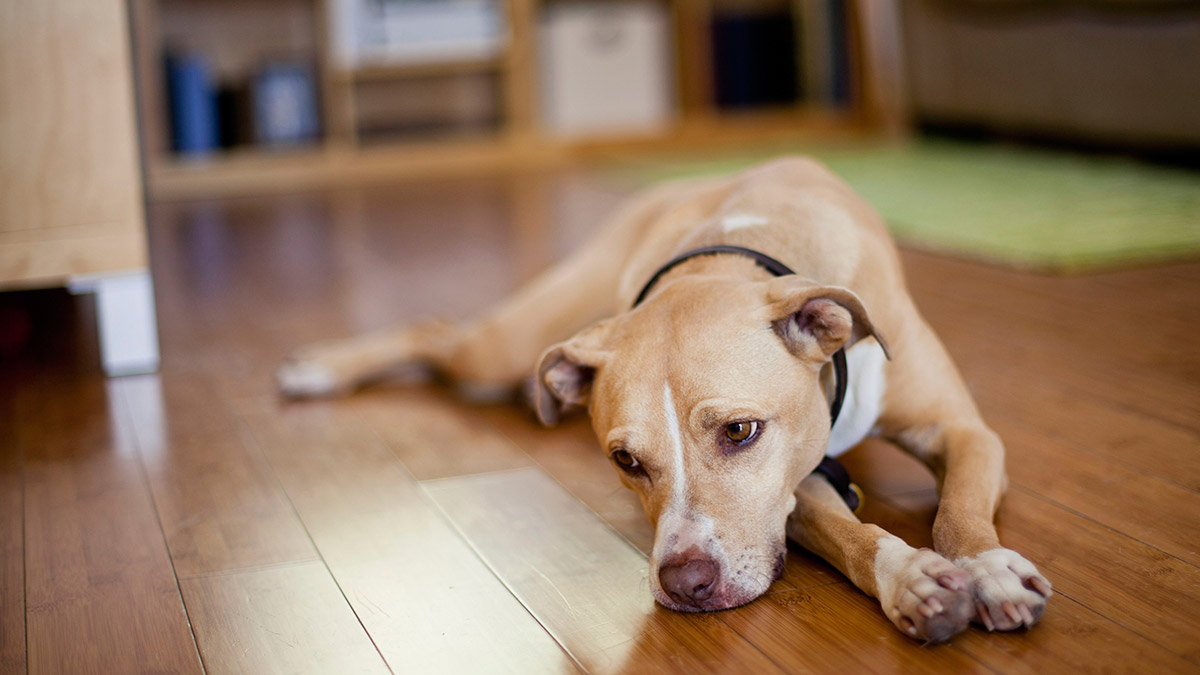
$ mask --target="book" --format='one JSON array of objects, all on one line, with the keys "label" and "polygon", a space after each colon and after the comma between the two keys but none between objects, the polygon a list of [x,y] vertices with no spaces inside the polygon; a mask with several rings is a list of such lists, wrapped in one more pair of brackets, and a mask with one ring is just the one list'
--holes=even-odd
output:
[{"label": "book", "polygon": [[216,92],[209,63],[202,55],[191,53],[168,53],[165,62],[172,149],[179,154],[202,156],[214,151],[219,145],[219,134]]},{"label": "book", "polygon": [[305,64],[295,63],[275,63],[264,66],[255,77],[253,89],[255,136],[257,142],[264,145],[295,145],[314,139],[319,132],[315,79],[312,68]]}]

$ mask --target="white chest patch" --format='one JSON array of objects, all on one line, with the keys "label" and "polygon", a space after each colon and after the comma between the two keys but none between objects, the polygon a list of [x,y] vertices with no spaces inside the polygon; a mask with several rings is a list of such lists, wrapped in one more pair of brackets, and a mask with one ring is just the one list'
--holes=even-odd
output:
[{"label": "white chest patch", "polygon": [[768,219],[762,216],[751,214],[731,214],[722,219],[721,224],[724,232],[729,232],[748,227],[760,226],[768,224]]},{"label": "white chest patch", "polygon": [[886,388],[884,366],[887,359],[877,341],[869,340],[857,344],[847,351],[847,360],[849,379],[845,400],[837,421],[831,431],[827,454],[836,457],[856,445],[870,433],[882,412],[883,398]]}]

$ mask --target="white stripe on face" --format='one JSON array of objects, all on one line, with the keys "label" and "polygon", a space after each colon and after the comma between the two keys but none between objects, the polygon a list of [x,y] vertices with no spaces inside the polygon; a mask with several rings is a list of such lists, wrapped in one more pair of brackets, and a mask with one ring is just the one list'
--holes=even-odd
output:
[{"label": "white stripe on face", "polygon": [[664,414],[667,424],[667,431],[672,444],[674,461],[672,467],[673,483],[673,497],[668,509],[674,508],[682,512],[685,507],[686,482],[684,470],[684,456],[680,425],[670,385],[666,383],[663,393]]},{"label": "white stripe on face", "polygon": [[[716,524],[713,519],[702,513],[694,511],[688,503],[684,453],[681,427],[671,388],[668,382],[663,390],[663,406],[667,432],[672,449],[672,463],[670,470],[672,477],[672,489],[671,496],[658,518],[652,560],[656,564],[660,564],[674,554],[682,553],[695,548],[714,560],[721,569],[728,569],[728,562],[723,546],[715,535]],[[653,583],[657,586],[659,581],[655,573]]]}]

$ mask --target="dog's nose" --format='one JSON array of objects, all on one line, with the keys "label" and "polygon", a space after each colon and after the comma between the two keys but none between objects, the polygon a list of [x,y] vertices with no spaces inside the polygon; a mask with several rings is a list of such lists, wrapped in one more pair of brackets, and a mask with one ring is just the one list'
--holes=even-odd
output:
[{"label": "dog's nose", "polygon": [[714,561],[706,559],[694,559],[682,564],[663,565],[659,571],[659,577],[662,588],[677,602],[693,606],[709,598],[715,589],[718,573],[718,567]]}]

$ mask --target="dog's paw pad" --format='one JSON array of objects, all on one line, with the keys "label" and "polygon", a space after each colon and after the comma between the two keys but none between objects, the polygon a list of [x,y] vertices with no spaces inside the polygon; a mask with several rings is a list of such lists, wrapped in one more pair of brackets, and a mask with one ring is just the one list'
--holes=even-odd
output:
[{"label": "dog's paw pad", "polygon": [[1039,620],[1052,593],[1051,585],[1038,571],[1034,565],[1016,552],[1008,549],[998,548],[956,561],[956,565],[971,576],[974,600],[974,621],[989,630],[1007,631],[1031,627]]},{"label": "dog's paw pad", "polygon": [[912,638],[932,642],[943,642],[965,629],[970,621],[973,611],[969,589],[970,579],[966,573],[938,554],[929,550],[917,550],[897,571],[891,581],[887,598],[883,600],[885,612],[895,625]]},{"label": "dog's paw pad", "polygon": [[287,396],[300,397],[312,397],[333,395],[342,389],[342,384],[332,370],[319,362],[312,360],[294,359],[286,362],[276,371],[276,381],[280,391]]}]

